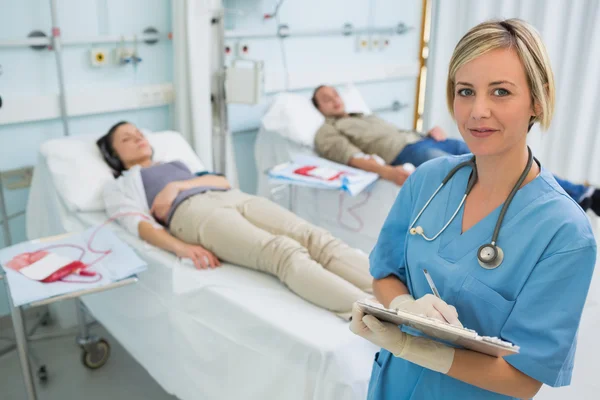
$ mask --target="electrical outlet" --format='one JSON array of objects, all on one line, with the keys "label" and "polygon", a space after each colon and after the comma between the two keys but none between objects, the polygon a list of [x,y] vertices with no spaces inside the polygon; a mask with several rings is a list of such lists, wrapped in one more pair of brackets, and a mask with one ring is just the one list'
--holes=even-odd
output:
[{"label": "electrical outlet", "polygon": [[380,44],[382,40],[381,39],[379,36],[373,36],[369,42],[369,50],[371,51],[380,50]]},{"label": "electrical outlet", "polygon": [[105,49],[97,48],[95,48],[90,51],[90,57],[91,65],[94,67],[102,67],[108,65],[109,59],[108,61],[108,56],[109,52]]},{"label": "electrical outlet", "polygon": [[364,36],[357,36],[356,39],[356,51],[360,52],[369,50],[369,41],[368,37]]},{"label": "electrical outlet", "polygon": [[390,38],[388,37],[381,37],[380,44],[380,50],[384,50],[388,48],[390,44]]},{"label": "electrical outlet", "polygon": [[245,58],[249,56],[250,54],[250,47],[249,43],[241,41],[237,43],[236,56],[239,58]]}]

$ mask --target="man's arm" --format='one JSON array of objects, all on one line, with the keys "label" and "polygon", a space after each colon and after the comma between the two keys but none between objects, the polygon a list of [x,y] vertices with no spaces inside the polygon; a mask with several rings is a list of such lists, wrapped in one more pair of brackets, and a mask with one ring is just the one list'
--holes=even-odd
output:
[{"label": "man's arm", "polygon": [[364,171],[374,172],[384,179],[393,182],[398,185],[403,185],[410,174],[410,172],[406,170],[401,166],[381,165],[375,159],[371,158],[353,157],[348,164],[352,167],[360,169]]},{"label": "man's arm", "polygon": [[348,165],[365,171],[377,173],[382,178],[393,182],[399,185],[403,184],[410,174],[410,173],[400,166],[381,165],[375,159],[371,158],[354,157],[349,160]]},{"label": "man's arm", "polygon": [[334,127],[329,124],[324,124],[319,130],[315,137],[315,149],[320,156],[335,162],[370,172],[376,173],[382,178],[394,182],[401,186],[410,174],[400,166],[396,167],[388,165],[382,165],[372,158],[360,158],[355,156],[362,153],[361,149],[354,145],[350,140]]},{"label": "man's arm", "polygon": [[344,135],[341,132],[331,125],[326,123],[327,124],[322,125],[315,136],[315,149],[319,156],[344,165],[348,165],[352,157],[357,154],[362,152],[362,150],[356,146]]}]

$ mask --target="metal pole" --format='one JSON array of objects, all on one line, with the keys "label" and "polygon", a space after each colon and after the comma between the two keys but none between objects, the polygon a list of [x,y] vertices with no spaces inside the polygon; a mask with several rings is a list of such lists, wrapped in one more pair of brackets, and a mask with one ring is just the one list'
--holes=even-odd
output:
[{"label": "metal pole", "polygon": [[89,338],[89,328],[86,322],[85,314],[83,308],[83,304],[79,298],[75,299],[77,321],[78,319],[79,335],[77,339],[79,344],[86,342]]},{"label": "metal pole", "polygon": [[[352,27],[345,32],[343,28],[335,29],[299,30],[289,29],[284,36],[287,38],[291,37],[298,38],[335,36],[350,37],[360,35],[384,35],[389,36],[402,35],[414,29],[414,27],[405,25],[401,23],[397,26],[383,27],[374,28],[369,26],[356,28]],[[272,39],[280,36],[278,32],[272,33],[258,32],[250,30],[229,30],[225,32],[225,39],[231,40],[250,39]]]},{"label": "metal pole", "polygon": [[0,171],[0,217],[2,218],[2,222],[4,233],[5,241],[4,245],[9,247],[12,243],[12,240],[9,223],[9,218],[6,207],[6,203],[4,195],[4,191],[2,178],[2,174]]},{"label": "metal pole", "polygon": [[58,26],[57,9],[57,0],[50,0],[52,28],[52,46],[55,53],[55,57],[57,66],[57,74],[59,86],[59,92],[61,116],[65,136],[69,136],[69,127],[67,117],[66,92],[64,82],[64,73],[63,68],[61,47],[60,30]]},{"label": "metal pole", "polygon": [[18,356],[20,361],[21,369],[28,400],[37,400],[37,396],[33,380],[29,358],[28,346],[23,316],[22,307],[15,307],[13,304],[9,286],[6,278],[4,276],[5,286],[8,300],[11,311],[11,315],[12,319]]},{"label": "metal pole", "polygon": [[218,13],[214,18],[215,23],[219,25],[217,31],[217,39],[216,37],[218,59],[217,86],[217,94],[215,103],[218,108],[219,129],[216,136],[218,144],[216,147],[215,158],[216,159],[215,166],[217,166],[218,172],[225,174],[227,165],[227,142],[228,130],[226,92],[225,87],[226,77],[225,54],[223,50],[225,46],[224,10],[221,8]]}]

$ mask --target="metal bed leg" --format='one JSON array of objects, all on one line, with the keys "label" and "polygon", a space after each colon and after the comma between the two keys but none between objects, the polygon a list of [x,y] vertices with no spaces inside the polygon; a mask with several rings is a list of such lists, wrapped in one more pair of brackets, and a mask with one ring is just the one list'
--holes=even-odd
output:
[{"label": "metal bed leg", "polygon": [[294,185],[290,184],[289,187],[289,210],[294,213],[295,213],[296,189]]},{"label": "metal bed leg", "polygon": [[12,307],[12,312],[11,312],[18,356],[20,361],[22,373],[28,400],[37,400],[37,396],[33,380],[29,359],[28,343],[27,342],[23,317],[23,312],[21,307]]},{"label": "metal bed leg", "polygon": [[88,325],[86,322],[85,311],[85,307],[79,298],[75,299],[77,316],[79,328],[79,334],[77,338],[77,343],[82,349],[82,362],[84,366],[90,369],[97,369],[103,366],[107,361],[110,355],[110,344],[103,338],[90,334]]},{"label": "metal bed leg", "polygon": [[16,348],[19,359],[24,382],[24,384],[28,400],[37,400],[37,396],[30,367],[28,346],[26,333],[26,329],[23,316],[23,311],[21,307],[14,307],[8,283],[4,275],[0,275],[1,278],[5,286],[6,294],[11,312],[11,316],[15,335]]}]

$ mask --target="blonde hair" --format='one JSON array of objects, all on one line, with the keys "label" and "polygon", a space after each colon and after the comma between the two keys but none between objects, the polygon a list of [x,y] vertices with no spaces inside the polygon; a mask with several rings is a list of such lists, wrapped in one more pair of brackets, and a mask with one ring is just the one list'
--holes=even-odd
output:
[{"label": "blonde hair", "polygon": [[466,33],[458,43],[450,60],[447,84],[447,103],[450,113],[454,119],[453,105],[455,97],[455,76],[459,68],[476,58],[492,50],[510,48],[515,50],[524,66],[528,84],[531,94],[532,104],[539,105],[540,113],[530,119],[529,128],[538,121],[544,130],[548,130],[554,112],[555,102],[555,87],[553,74],[546,49],[537,30],[531,25],[520,19],[509,19],[501,21],[489,21],[479,24]]}]

